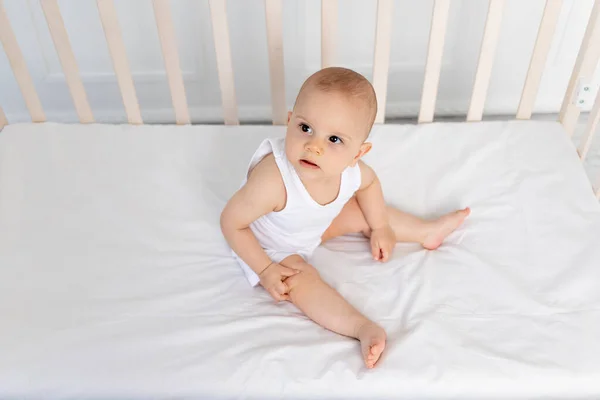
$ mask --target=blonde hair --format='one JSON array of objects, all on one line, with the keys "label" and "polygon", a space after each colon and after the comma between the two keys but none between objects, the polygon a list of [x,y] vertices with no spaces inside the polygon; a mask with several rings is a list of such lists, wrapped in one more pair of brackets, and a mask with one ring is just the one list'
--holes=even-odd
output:
[{"label": "blonde hair", "polygon": [[368,130],[373,125],[377,112],[377,101],[374,89],[370,82],[362,75],[350,69],[339,67],[328,67],[320,70],[310,76],[303,84],[296,99],[297,105],[303,94],[306,94],[308,88],[315,88],[324,92],[329,92],[338,93],[363,102],[367,108],[369,119]]}]

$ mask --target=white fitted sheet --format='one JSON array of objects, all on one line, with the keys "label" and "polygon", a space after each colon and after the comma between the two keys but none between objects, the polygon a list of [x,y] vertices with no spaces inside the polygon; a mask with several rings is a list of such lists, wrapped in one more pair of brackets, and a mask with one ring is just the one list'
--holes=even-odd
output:
[{"label": "white fitted sheet", "polygon": [[262,288],[251,289],[227,248],[219,228],[219,214],[229,196],[237,189],[250,156],[263,137],[283,135],[282,127],[166,126],[127,126],[34,124],[9,125],[0,134],[0,397],[29,398],[292,398],[417,398],[600,397],[600,209],[572,146],[559,124],[547,122],[488,122],[413,126],[384,125],[373,129],[373,149],[366,159],[380,176],[388,203],[427,218],[468,205],[473,215],[438,251],[426,251],[414,245],[398,245],[391,262],[381,265],[371,261],[366,240],[351,236],[335,240],[318,249],[312,261],[324,278],[359,309],[386,328],[390,340],[381,364],[374,370],[364,369],[357,342],[319,328],[288,303],[274,305]]}]

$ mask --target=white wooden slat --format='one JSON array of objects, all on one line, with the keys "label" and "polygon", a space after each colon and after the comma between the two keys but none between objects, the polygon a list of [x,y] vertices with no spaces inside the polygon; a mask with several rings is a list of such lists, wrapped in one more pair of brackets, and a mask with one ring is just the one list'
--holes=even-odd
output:
[{"label": "white wooden slat", "polygon": [[287,110],[285,100],[284,63],[283,54],[282,17],[282,0],[265,0],[266,23],[269,60],[272,110],[273,115],[272,117],[274,125],[285,125],[287,122]]},{"label": "white wooden slat", "polygon": [[338,0],[321,0],[321,64],[322,68],[330,67],[335,65],[336,49],[336,42],[338,26]]},{"label": "white wooden slat", "polygon": [[389,68],[390,51],[392,27],[393,0],[378,0],[377,7],[377,16],[375,42],[373,77],[373,86],[377,97],[378,107],[375,123],[384,123],[387,94],[387,88]]},{"label": "white wooden slat", "polygon": [[581,143],[579,149],[580,158],[584,162],[591,146],[598,124],[600,120],[600,90],[597,95],[592,109],[589,115],[588,120]]},{"label": "white wooden slat", "polygon": [[418,121],[420,123],[432,122],[434,115],[440,74],[442,62],[445,37],[450,4],[450,0],[436,0],[434,4],[433,12],[426,63],[421,103]]},{"label": "white wooden slat", "polygon": [[190,118],[186,95],[182,73],[181,71],[176,39],[170,7],[169,0],[153,0],[153,7],[163,56],[175,115],[176,123],[180,125],[185,124],[190,124]]},{"label": "white wooden slat", "polygon": [[2,108],[1,106],[0,108],[0,129],[1,131],[4,126],[8,125],[8,121],[6,117]]},{"label": "white wooden slat", "polygon": [[600,55],[600,1],[596,0],[592,9],[584,36],[579,51],[562,104],[559,118],[568,135],[572,137],[581,111],[577,105],[573,103],[576,95],[578,83],[581,80],[591,78],[594,71]]},{"label": "white wooden slat", "polygon": [[521,97],[516,116],[517,119],[530,119],[531,117],[535,101],[546,62],[563,2],[562,0],[547,0],[539,28]]},{"label": "white wooden slat", "polygon": [[22,93],[25,102],[33,122],[44,122],[46,119],[42,106],[26,63],[15,36],[3,4],[3,0],[0,0],[0,39],[12,69],[13,73]]},{"label": "white wooden slat", "polygon": [[486,21],[473,88],[467,117],[467,121],[481,121],[483,114],[488,87],[493,65],[496,47],[500,31],[504,4],[504,0],[490,0]]},{"label": "white wooden slat", "polygon": [[228,23],[226,9],[226,0],[209,0],[216,58],[220,86],[225,125],[239,125],[237,110],[237,105],[234,81],[233,67],[231,53]]},{"label": "white wooden slat", "polygon": [[126,50],[123,41],[113,0],[97,0],[97,5],[101,21],[107,42],[109,51],[112,61],[126,113],[130,124],[141,124],[143,123],[135,88],[127,58]]},{"label": "white wooden slat", "polygon": [[80,75],[76,60],[73,52],[70,43],[58,5],[57,0],[42,0],[41,3],[50,32],[71,94],[77,114],[81,123],[93,123],[94,119]]}]

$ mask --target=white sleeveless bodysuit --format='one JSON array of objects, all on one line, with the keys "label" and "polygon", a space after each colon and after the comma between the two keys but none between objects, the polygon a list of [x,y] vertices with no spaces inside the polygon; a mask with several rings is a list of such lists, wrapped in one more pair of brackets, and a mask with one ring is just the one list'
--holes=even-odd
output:
[{"label": "white sleeveless bodysuit", "polygon": [[[266,214],[250,224],[250,228],[271,260],[278,263],[290,255],[297,254],[301,256],[306,260],[320,244],[322,236],[333,220],[360,187],[361,181],[361,171],[358,165],[346,168],[342,173],[340,187],[337,199],[326,205],[322,205],[316,202],[309,194],[293,166],[285,156],[285,140],[281,139],[265,139],[252,157],[248,168],[249,172],[268,154],[273,153],[276,164],[280,171],[287,195],[286,205],[283,210]],[[250,284],[254,287],[259,281],[259,277],[246,263],[233,253],[240,264]]]}]

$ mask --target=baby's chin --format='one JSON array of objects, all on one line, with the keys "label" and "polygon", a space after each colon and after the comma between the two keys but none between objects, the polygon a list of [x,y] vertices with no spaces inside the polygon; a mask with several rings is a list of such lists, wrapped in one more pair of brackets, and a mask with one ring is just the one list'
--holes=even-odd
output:
[{"label": "baby's chin", "polygon": [[346,168],[347,167],[337,168],[332,168],[328,166],[320,166],[317,168],[305,165],[300,161],[293,164],[298,174],[303,178],[312,179],[335,178],[339,178]]}]

